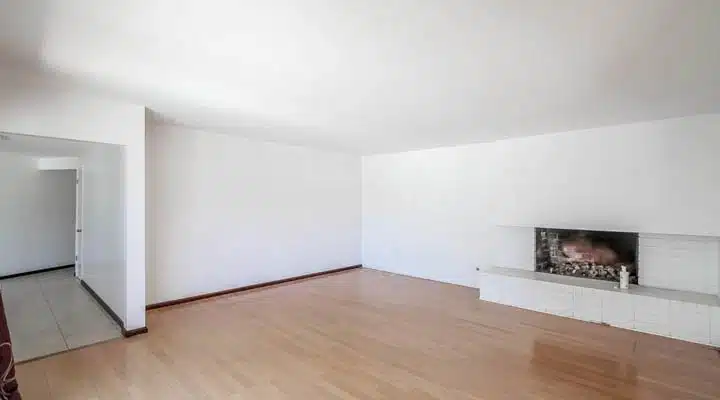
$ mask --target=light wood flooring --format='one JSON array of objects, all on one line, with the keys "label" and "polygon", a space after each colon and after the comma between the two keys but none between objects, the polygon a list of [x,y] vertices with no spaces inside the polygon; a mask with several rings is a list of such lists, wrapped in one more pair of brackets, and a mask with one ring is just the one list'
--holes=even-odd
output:
[{"label": "light wood flooring", "polygon": [[363,269],[349,272],[148,312],[150,334],[114,341],[19,365],[18,378],[24,399],[293,399],[418,399],[720,399],[720,356],[716,350],[693,344],[478,301],[477,290]]}]

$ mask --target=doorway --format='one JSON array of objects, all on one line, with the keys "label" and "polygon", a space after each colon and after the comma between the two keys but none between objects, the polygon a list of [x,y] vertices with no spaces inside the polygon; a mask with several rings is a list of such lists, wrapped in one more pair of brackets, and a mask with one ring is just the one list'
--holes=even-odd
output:
[{"label": "doorway", "polygon": [[124,302],[124,287],[117,285],[124,273],[122,258],[124,254],[124,184],[121,164],[123,149],[117,146],[22,135],[3,134],[0,142],[0,186],[9,189],[0,192],[0,275],[0,292],[9,329],[15,361],[20,362],[122,337],[122,329],[115,310]]},{"label": "doorway", "polygon": [[82,278],[83,230],[83,170],[82,165],[78,165],[76,171],[76,193],[75,200],[76,204],[75,211],[75,277],[81,280]]}]

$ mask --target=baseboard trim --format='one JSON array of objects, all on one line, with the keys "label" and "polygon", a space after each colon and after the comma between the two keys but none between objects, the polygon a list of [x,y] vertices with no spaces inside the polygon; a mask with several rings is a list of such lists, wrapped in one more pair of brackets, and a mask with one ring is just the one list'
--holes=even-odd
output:
[{"label": "baseboard trim", "polygon": [[146,306],[146,310],[152,310],[176,305],[198,301],[220,296],[273,286],[291,282],[333,274],[361,268],[363,265],[354,265],[351,266],[324,271],[288,278],[262,283],[256,284],[204,294],[168,301],[156,303]]},{"label": "baseboard trim", "polygon": [[148,329],[147,327],[143,327],[141,328],[129,330],[122,329],[122,333],[125,338],[127,338],[142,334],[144,334],[148,333]]},{"label": "baseboard trim", "polygon": [[146,333],[147,333],[149,328],[145,327],[129,330],[127,330],[124,325],[124,322],[109,306],[84,280],[80,280],[81,285],[98,303],[103,309],[115,322],[121,329],[122,335],[126,338]]},{"label": "baseboard trim", "polygon": [[121,327],[123,331],[125,330],[123,321],[107,304],[84,280],[80,280],[81,285],[98,303],[111,318]]},{"label": "baseboard trim", "polygon": [[103,309],[115,322],[124,332],[124,322],[107,304],[85,281],[81,279],[80,282],[81,285],[90,295]]},{"label": "baseboard trim", "polygon": [[36,274],[54,271],[69,268],[74,268],[76,264],[71,264],[65,265],[60,266],[52,267],[36,270],[1,276],[0,280],[2,280],[20,277]]}]

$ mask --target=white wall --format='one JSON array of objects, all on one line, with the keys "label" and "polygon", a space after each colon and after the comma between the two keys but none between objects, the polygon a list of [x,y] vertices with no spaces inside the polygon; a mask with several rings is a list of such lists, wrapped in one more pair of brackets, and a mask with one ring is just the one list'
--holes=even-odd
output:
[{"label": "white wall", "polygon": [[681,235],[669,235],[647,234],[641,233],[639,237],[638,250],[639,266],[639,284],[647,286],[720,295],[718,280],[720,276],[720,237],[705,237]]},{"label": "white wall", "polygon": [[83,195],[83,213],[82,217],[83,241],[82,279],[116,312],[125,308],[126,279],[125,274],[125,229],[124,148],[120,146],[98,144],[82,157]]},{"label": "white wall", "polygon": [[37,159],[37,168],[40,170],[77,170],[80,165],[80,161],[78,157],[42,157]]},{"label": "white wall", "polygon": [[[635,231],[649,233],[720,236],[720,186],[717,182],[720,160],[716,156],[720,143],[720,115],[707,115],[508,140],[484,144],[364,157],[363,162],[363,262],[366,266],[471,286],[475,285],[474,269],[494,264],[500,251],[518,251],[517,240],[528,242],[523,234],[497,225],[527,227],[542,226]],[[523,253],[512,262],[521,263],[529,258]]]},{"label": "white wall", "polygon": [[113,290],[119,292],[111,294],[99,293],[102,297],[118,298],[124,295],[124,305],[113,311],[123,318],[127,329],[137,329],[145,326],[145,124],[146,113],[143,106],[113,100],[79,88],[36,76],[0,70],[0,130],[14,133],[119,145],[125,148],[124,173],[124,238],[125,246],[124,285],[118,284]]},{"label": "white wall", "polygon": [[449,148],[367,157],[363,157],[363,266],[463,285],[472,285],[475,280],[475,266],[485,263],[488,252],[492,248],[487,241],[490,237],[489,212],[491,197],[489,193],[492,173],[488,168],[476,168],[485,158],[490,147],[485,146]]},{"label": "white wall", "polygon": [[75,249],[74,245],[75,235],[75,171],[38,171],[34,158],[12,153],[0,153],[0,276],[32,271],[52,267],[74,264]]},{"label": "white wall", "polygon": [[499,175],[494,189],[498,199],[493,215],[496,223],[507,225],[568,226],[610,230],[707,236],[720,236],[720,185],[716,184],[720,163],[717,152],[720,147],[720,114],[659,121],[504,141],[492,144],[494,165]]},{"label": "white wall", "polygon": [[347,266],[360,264],[361,216],[361,157],[283,145],[250,141],[239,137],[196,131],[170,126],[158,126],[148,136],[148,189],[149,193],[148,302],[152,303]]}]

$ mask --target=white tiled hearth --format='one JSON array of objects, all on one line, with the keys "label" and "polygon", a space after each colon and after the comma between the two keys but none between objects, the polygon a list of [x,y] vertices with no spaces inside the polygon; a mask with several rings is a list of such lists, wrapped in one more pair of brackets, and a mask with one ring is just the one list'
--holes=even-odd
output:
[{"label": "white tiled hearth", "polygon": [[720,346],[720,300],[717,295],[632,285],[629,290],[623,291],[616,288],[617,283],[605,281],[554,275],[519,269],[495,267],[479,272],[479,285],[480,299],[551,314],[594,322],[602,322],[614,326],[704,344]]},{"label": "white tiled hearth", "polygon": [[[612,282],[535,272],[535,226],[496,226],[492,268],[480,271],[480,299],[542,312],[594,322],[602,322],[613,326],[705,344],[720,346],[720,237],[648,233],[638,233],[639,285],[632,285],[628,291],[619,291],[616,282]],[[574,229],[570,225],[563,228]]]}]

